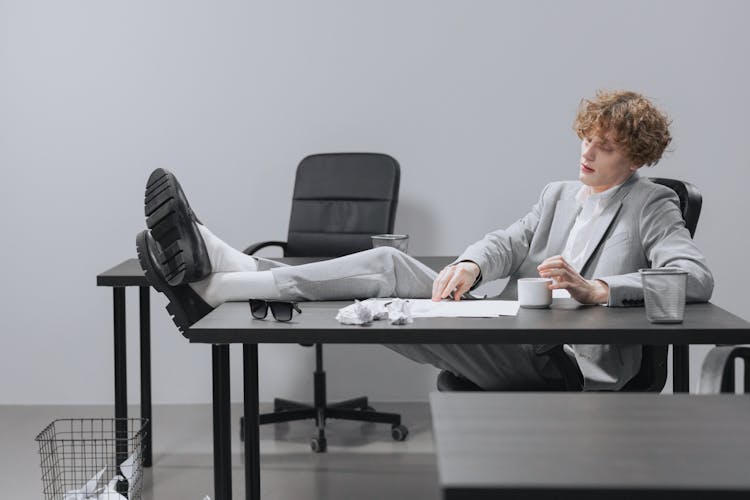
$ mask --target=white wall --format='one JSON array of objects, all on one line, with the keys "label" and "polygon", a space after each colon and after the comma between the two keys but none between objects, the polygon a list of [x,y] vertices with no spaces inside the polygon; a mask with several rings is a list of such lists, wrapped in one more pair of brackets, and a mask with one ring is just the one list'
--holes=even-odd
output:
[{"label": "white wall", "polygon": [[[112,290],[95,286],[95,275],[134,253],[134,235],[144,227],[142,203],[144,181],[155,166],[175,170],[201,219],[234,246],[286,236],[294,167],[308,153],[334,151],[379,151],[393,154],[403,166],[397,230],[411,234],[412,254],[455,254],[488,231],[509,224],[528,210],[546,181],[577,177],[578,141],[570,126],[579,100],[601,88],[643,91],[673,116],[674,149],[652,174],[689,180],[702,189],[705,205],[696,237],[717,277],[714,302],[747,318],[747,193],[750,177],[747,152],[750,75],[747,62],[749,3],[741,1],[451,1],[192,1],[0,0],[0,161],[1,265],[0,404],[69,403],[112,403]],[[376,400],[423,400],[434,385],[434,369],[414,364],[379,346],[330,346],[326,348],[331,398],[367,394]],[[210,401],[210,347],[188,345],[166,317],[161,296],[152,295],[153,400],[158,403]],[[261,346],[261,397],[308,397],[313,350],[296,346]],[[129,291],[129,400],[138,401],[137,293]],[[233,348],[233,396],[241,398],[240,349]],[[703,349],[693,349],[696,367]]]}]

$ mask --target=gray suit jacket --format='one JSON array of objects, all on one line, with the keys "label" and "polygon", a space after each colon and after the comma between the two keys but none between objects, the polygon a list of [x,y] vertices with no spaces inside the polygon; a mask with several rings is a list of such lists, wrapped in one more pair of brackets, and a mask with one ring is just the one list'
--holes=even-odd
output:
[{"label": "gray suit jacket", "polygon": [[[713,278],[705,259],[692,240],[681,215],[678,198],[674,191],[640,176],[637,172],[619,188],[598,220],[592,236],[599,244],[590,246],[580,274],[587,279],[600,279],[609,285],[609,307],[643,305],[643,293],[638,268],[674,266],[688,271],[687,302],[704,302],[710,299],[713,288]],[[580,208],[574,197],[582,185],[579,181],[549,183],[543,190],[539,200],[529,213],[506,229],[492,232],[466,249],[457,260],[471,260],[480,266],[482,280],[489,281],[510,276],[510,281],[499,298],[517,299],[517,278],[538,276],[537,266],[545,259],[562,253]],[[572,345],[575,356],[584,377],[584,389],[618,389],[634,376],[640,368],[641,345]]]}]

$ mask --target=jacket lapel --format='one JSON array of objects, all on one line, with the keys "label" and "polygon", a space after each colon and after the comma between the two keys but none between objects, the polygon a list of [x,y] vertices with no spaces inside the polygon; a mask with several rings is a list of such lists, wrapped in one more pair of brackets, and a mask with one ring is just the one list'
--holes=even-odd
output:
[{"label": "jacket lapel", "polygon": [[603,238],[619,211],[622,205],[621,199],[613,199],[598,218],[592,232],[590,239],[591,244],[586,246],[584,254],[583,264],[581,268],[581,274],[583,275],[595,251],[600,247]]},{"label": "jacket lapel", "polygon": [[638,174],[634,173],[620,188],[600,216],[599,216],[590,238],[591,244],[587,246],[584,255],[583,264],[581,268],[581,275],[584,275],[591,259],[596,250],[600,248],[602,240],[612,224],[620,210],[622,206],[622,201],[630,191],[634,182],[638,179]]}]

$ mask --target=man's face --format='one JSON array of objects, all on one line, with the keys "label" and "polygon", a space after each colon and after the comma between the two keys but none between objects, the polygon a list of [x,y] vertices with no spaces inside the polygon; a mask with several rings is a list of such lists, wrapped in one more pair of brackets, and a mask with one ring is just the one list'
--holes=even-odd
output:
[{"label": "man's face", "polygon": [[621,147],[616,144],[607,133],[601,136],[597,135],[584,136],[581,143],[581,153],[579,177],[582,183],[591,187],[594,192],[602,192],[625,181],[639,166],[634,165],[630,159],[625,155]]}]

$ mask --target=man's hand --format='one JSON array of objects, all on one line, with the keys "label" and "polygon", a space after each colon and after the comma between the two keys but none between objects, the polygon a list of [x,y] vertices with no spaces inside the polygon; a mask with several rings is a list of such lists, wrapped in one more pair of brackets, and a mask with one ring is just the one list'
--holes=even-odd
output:
[{"label": "man's hand", "polygon": [[433,282],[432,297],[432,301],[439,301],[451,295],[454,300],[459,301],[462,295],[470,290],[480,273],[480,268],[475,262],[465,261],[444,268]]},{"label": "man's hand", "polygon": [[584,304],[599,304],[608,302],[609,288],[605,282],[598,280],[587,280],[580,275],[562,256],[557,255],[546,259],[538,266],[539,276],[547,278],[552,278],[554,283],[550,284],[550,289],[564,289],[568,290],[572,298]]}]

